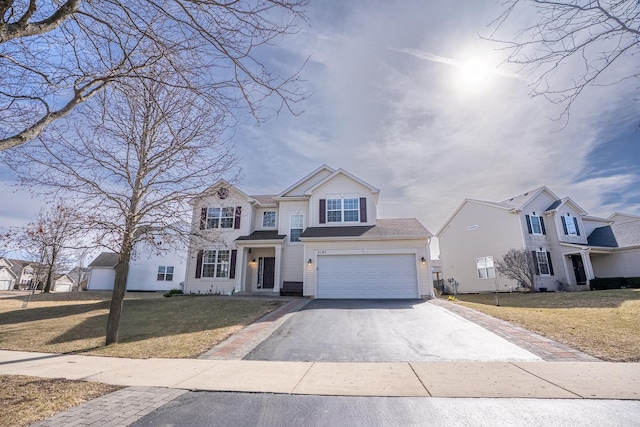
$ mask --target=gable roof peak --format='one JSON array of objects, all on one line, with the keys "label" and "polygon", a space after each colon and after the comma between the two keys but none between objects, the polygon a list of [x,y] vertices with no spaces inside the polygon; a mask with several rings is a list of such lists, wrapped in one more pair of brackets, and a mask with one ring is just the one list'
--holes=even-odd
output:
[{"label": "gable roof peak", "polygon": [[345,170],[340,168],[333,171],[333,173],[317,183],[305,191],[305,195],[310,195],[316,189],[327,182],[339,175],[343,175],[349,178],[367,188],[374,194],[379,194],[380,190],[367,182]]},{"label": "gable roof peak", "polygon": [[305,176],[294,183],[278,194],[276,195],[276,199],[284,196],[307,181],[311,179],[315,176],[324,171],[327,171],[330,175],[336,170],[325,164],[324,164]]}]

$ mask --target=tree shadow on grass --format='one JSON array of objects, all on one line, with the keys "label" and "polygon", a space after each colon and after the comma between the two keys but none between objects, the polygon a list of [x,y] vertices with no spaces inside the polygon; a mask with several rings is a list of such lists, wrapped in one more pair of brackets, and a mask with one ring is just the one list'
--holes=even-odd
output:
[{"label": "tree shadow on grass", "polygon": [[[246,326],[258,318],[277,307],[254,301],[245,302],[229,300],[216,300],[205,298],[184,298],[125,300],[119,335],[119,343],[123,344],[150,339],[230,327],[239,325]],[[102,314],[95,316],[88,317],[48,342],[48,344],[59,344],[81,339],[99,338],[105,335],[108,314]]]},{"label": "tree shadow on grass", "polygon": [[0,313],[0,325],[7,325],[61,318],[89,313],[93,311],[107,309],[109,306],[109,301],[100,301],[100,302],[43,307],[37,307],[14,310]]}]

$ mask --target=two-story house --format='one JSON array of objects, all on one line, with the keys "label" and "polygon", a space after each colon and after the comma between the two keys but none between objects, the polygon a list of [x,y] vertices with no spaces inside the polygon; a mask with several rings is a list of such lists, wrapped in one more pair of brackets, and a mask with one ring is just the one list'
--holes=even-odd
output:
[{"label": "two-story house", "polygon": [[509,249],[525,249],[531,253],[535,268],[535,287],[551,290],[566,288],[581,290],[589,289],[587,282],[595,277],[640,276],[640,218],[624,214],[615,214],[606,219],[591,216],[570,198],[560,198],[545,186],[499,202],[465,199],[436,234],[438,238],[443,271],[446,278],[455,280],[458,284],[457,290],[460,294],[493,291],[509,291],[518,285],[496,273],[495,264]]},{"label": "two-story house", "polygon": [[249,195],[224,180],[218,181],[192,202],[193,207],[192,236],[190,247],[185,284],[185,293],[209,293],[258,292],[278,294],[283,285],[298,285],[304,296],[316,298],[415,298],[432,296],[429,242],[432,235],[417,219],[377,219],[379,189],[343,170],[324,165],[275,195]]}]

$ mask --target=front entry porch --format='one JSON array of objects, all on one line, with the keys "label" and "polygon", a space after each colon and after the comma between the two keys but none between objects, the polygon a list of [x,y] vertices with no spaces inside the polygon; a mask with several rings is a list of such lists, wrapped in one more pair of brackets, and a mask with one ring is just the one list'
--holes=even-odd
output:
[{"label": "front entry porch", "polygon": [[571,251],[563,253],[563,262],[565,271],[565,275],[569,289],[578,290],[588,290],[588,286],[589,280],[595,278],[593,271],[589,250],[581,248],[580,250]]},{"label": "front entry porch", "polygon": [[238,248],[238,266],[240,270],[237,279],[238,283],[237,287],[241,292],[280,295],[281,281],[282,247],[285,237],[272,232],[255,232],[248,236],[239,237],[236,241]]}]

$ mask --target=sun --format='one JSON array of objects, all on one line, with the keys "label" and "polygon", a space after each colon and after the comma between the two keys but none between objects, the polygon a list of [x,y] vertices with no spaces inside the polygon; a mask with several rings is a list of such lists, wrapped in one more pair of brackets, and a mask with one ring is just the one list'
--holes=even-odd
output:
[{"label": "sun", "polygon": [[474,59],[462,62],[458,68],[458,74],[456,77],[459,85],[466,90],[479,90],[486,86],[488,78],[490,74],[490,68],[484,60],[480,59]]}]

